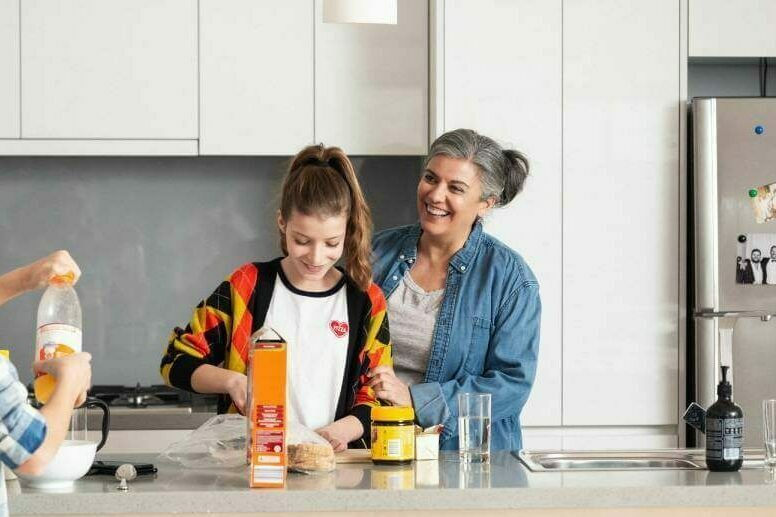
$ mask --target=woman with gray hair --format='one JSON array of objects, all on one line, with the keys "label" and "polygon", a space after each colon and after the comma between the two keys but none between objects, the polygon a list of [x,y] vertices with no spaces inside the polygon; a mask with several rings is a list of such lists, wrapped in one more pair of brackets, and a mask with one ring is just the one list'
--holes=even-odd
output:
[{"label": "woman with gray hair", "polygon": [[538,354],[541,305],[537,280],[520,255],[482,230],[482,219],[492,208],[507,205],[522,189],[529,170],[527,159],[518,151],[504,149],[491,139],[465,128],[442,134],[431,146],[417,189],[418,223],[380,232],[373,240],[374,261],[373,278],[386,294],[391,323],[395,367],[379,366],[368,373],[378,397],[395,405],[414,406],[417,423],[423,427],[442,424],[441,449],[458,449],[458,393],[466,392],[492,394],[491,449],[518,450],[522,445],[519,417],[533,384]]}]

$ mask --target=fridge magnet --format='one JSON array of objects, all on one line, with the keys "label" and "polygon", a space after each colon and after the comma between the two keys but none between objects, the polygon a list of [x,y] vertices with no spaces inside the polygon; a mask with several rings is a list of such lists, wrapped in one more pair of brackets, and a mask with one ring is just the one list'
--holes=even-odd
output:
[{"label": "fridge magnet", "polygon": [[737,241],[736,272],[736,284],[765,285],[776,285],[776,233],[739,234]]},{"label": "fridge magnet", "polygon": [[757,223],[763,223],[776,218],[776,206],[774,206],[774,196],[776,196],[776,183],[772,183],[755,188],[750,189],[748,192]]}]

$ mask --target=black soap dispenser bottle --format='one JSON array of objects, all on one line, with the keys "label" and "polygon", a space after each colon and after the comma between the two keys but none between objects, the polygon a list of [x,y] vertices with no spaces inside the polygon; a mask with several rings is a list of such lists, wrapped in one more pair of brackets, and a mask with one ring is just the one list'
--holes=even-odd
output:
[{"label": "black soap dispenser bottle", "polygon": [[738,471],[743,464],[743,435],[744,421],[742,409],[732,402],[732,386],[727,380],[728,366],[722,366],[722,378],[717,388],[718,400],[709,407],[706,413],[706,461],[708,469],[712,471]]}]

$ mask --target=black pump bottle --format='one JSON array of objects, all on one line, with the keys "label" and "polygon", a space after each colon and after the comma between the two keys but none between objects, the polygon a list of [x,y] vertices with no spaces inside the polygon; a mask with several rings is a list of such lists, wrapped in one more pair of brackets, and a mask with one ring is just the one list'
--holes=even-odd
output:
[{"label": "black pump bottle", "polygon": [[732,402],[732,386],[727,380],[727,374],[728,366],[722,366],[722,379],[718,385],[717,390],[718,400],[709,407],[706,413],[706,461],[708,469],[712,471],[738,471],[743,464],[743,435],[744,421],[742,409]]}]

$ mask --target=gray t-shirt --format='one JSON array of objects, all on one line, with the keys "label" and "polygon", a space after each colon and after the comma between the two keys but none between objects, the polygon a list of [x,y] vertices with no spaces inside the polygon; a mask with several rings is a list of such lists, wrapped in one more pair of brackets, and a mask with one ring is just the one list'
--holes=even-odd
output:
[{"label": "gray t-shirt", "polygon": [[400,283],[389,297],[387,303],[390,326],[394,367],[397,377],[407,384],[411,385],[423,382],[430,354],[435,323],[445,289],[427,292],[414,282],[408,270]]}]

